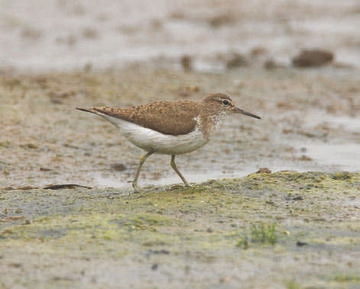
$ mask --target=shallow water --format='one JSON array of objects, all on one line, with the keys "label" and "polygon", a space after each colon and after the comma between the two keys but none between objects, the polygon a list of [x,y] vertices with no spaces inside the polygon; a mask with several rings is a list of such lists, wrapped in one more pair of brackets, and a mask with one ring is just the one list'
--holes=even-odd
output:
[{"label": "shallow water", "polygon": [[317,165],[330,168],[337,170],[353,171],[354,172],[360,170],[360,117],[351,117],[342,115],[338,116],[317,111],[312,111],[305,121],[305,127],[312,127],[323,126],[338,131],[339,137],[337,138],[329,138],[325,141],[321,142],[317,140],[313,141],[309,140],[305,143],[299,143],[298,141],[294,141],[293,145],[296,147],[300,154],[302,153],[311,158]]},{"label": "shallow water", "polygon": [[307,144],[306,147],[307,151],[307,155],[311,157],[318,165],[324,166],[328,166],[339,170],[352,171],[360,171],[360,144],[352,143],[347,144]]},{"label": "shallow water", "polygon": [[100,6],[97,1],[78,1],[74,2],[34,0],[30,2],[17,0],[13,1],[1,0],[0,27],[0,69],[26,70],[30,71],[69,70],[83,68],[87,63],[97,69],[121,67],[125,64],[139,61],[146,62],[164,63],[168,67],[179,67],[178,60],[182,55],[187,54],[194,57],[194,65],[196,69],[212,71],[216,67],[224,69],[224,63],[219,64],[219,56],[235,51],[251,55],[251,49],[261,48],[265,53],[266,58],[272,58],[289,65],[291,57],[303,48],[318,47],[334,51],[338,62],[360,67],[360,60],[357,39],[360,22],[357,12],[359,8],[357,1],[349,0],[334,5],[334,1],[316,1],[316,3],[274,1],[269,8],[264,0],[251,3],[244,1],[207,2],[188,2],[185,6],[183,1],[152,1],[150,6],[145,0],[119,2],[111,0],[103,1]]},{"label": "shallow water", "polygon": [[[301,172],[312,171],[324,171],[328,172],[343,171],[356,172],[360,171],[360,144],[353,143],[347,144],[309,143],[298,147],[294,144],[299,152],[299,157],[305,154],[302,152],[306,147],[306,156],[311,158],[311,163],[305,162],[289,162],[282,160],[267,160],[253,163],[253,165],[249,165],[242,169],[223,170],[219,167],[209,167],[209,169],[202,169],[201,172],[186,169],[186,167],[181,170],[189,183],[201,183],[213,179],[238,178],[243,177],[255,172],[262,167],[270,168],[272,172],[276,172],[280,171],[289,170]],[[98,172],[93,172],[90,176],[95,187],[131,188],[132,175],[125,183],[117,176],[108,174],[105,176]],[[160,186],[174,184],[182,184],[181,180],[169,166],[168,171],[156,179],[148,179],[142,175],[140,176],[139,185],[143,186],[150,185]],[[191,161],[186,166],[191,168]]]}]

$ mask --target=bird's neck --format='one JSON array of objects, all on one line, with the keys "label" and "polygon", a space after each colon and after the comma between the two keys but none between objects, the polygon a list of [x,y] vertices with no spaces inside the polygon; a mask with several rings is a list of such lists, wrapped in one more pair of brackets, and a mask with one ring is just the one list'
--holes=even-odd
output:
[{"label": "bird's neck", "polygon": [[202,133],[206,139],[210,139],[210,138],[215,132],[219,124],[225,115],[225,113],[217,113],[210,112],[206,113],[201,113],[199,116],[198,120],[200,127]]}]

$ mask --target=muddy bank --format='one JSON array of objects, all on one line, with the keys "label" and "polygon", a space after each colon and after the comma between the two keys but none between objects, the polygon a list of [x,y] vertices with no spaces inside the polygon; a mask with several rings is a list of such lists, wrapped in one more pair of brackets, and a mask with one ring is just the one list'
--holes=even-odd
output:
[{"label": "muddy bank", "polygon": [[329,173],[315,172],[301,173],[285,171],[271,174],[252,174],[244,178],[213,181],[196,185],[191,188],[147,187],[142,194],[128,195],[119,189],[74,189],[53,191],[41,189],[35,190],[2,191],[0,207],[0,267],[2,288],[85,288],[130,288],[182,288],[190,286],[197,288],[239,288],[239,283],[244,288],[357,288],[360,284],[360,222],[359,173]]},{"label": "muddy bank", "polygon": [[[359,163],[356,157],[360,150],[359,117],[360,75],[353,70],[328,68],[312,70],[281,69],[274,71],[259,69],[240,69],[225,74],[191,73],[146,69],[139,71],[137,66],[120,71],[53,73],[34,75],[6,74],[0,75],[0,117],[1,121],[0,150],[0,187],[42,186],[71,183],[88,186],[130,188],[128,181],[132,180],[139,158],[143,152],[126,141],[111,124],[91,115],[74,110],[78,106],[108,105],[123,106],[146,103],[157,100],[199,99],[209,93],[222,92],[230,94],[238,106],[262,116],[262,120],[232,115],[226,119],[210,143],[198,151],[177,158],[178,166],[190,182],[199,182],[214,178],[239,177],[266,167],[273,171],[285,169],[295,169],[299,171],[318,170],[333,172],[338,170],[359,171]],[[169,156],[154,155],[146,163],[140,178],[140,184],[171,184],[181,182],[169,167]]]},{"label": "muddy bank", "polygon": [[[329,67],[311,70],[278,69],[273,71],[258,69],[237,69],[225,74],[187,73],[131,67],[124,70],[93,72],[47,73],[38,75],[0,74],[0,273],[0,287],[9,288],[117,288],[121,284],[127,288],[182,288],[187,287],[208,288],[238,288],[240,283],[245,288],[357,288],[360,282],[359,205],[359,163],[356,157],[360,149],[358,118],[360,85],[359,75],[352,70]],[[142,194],[129,195],[130,186],[141,151],[127,142],[110,124],[95,117],[75,110],[75,106],[110,105],[126,106],[157,100],[198,99],[211,92],[224,92],[230,94],[238,106],[263,116],[261,121],[240,116],[227,118],[212,141],[199,151],[178,158],[178,166],[194,186],[188,189],[172,185],[180,182],[170,168],[168,156],[153,156],[144,166],[139,185],[145,187]],[[274,173],[254,174],[265,167]]]}]

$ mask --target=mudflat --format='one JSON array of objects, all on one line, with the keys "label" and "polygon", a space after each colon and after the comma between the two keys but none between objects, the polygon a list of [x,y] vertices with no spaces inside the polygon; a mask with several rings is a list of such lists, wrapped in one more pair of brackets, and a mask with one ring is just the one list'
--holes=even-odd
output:
[{"label": "mudflat", "polygon": [[[268,71],[263,69],[242,69],[218,74],[198,72],[187,73],[148,68],[140,71],[136,66],[112,71],[27,74],[9,73],[0,76],[0,114],[1,124],[0,151],[0,218],[0,285],[4,288],[117,288],[121,287],[162,288],[192,286],[199,288],[238,288],[239,284],[246,288],[355,288],[360,285],[359,190],[360,183],[358,155],[360,142],[358,111],[359,107],[360,77],[354,70],[331,67],[309,70],[285,68]],[[126,141],[115,128],[101,119],[76,111],[75,106],[109,105],[118,106],[134,105],[159,100],[199,99],[211,92],[224,92],[231,95],[236,104],[261,116],[261,121],[235,115],[226,119],[211,143],[196,152],[178,157],[178,166],[193,185],[191,189],[173,185],[181,182],[168,166],[169,156],[154,155],[144,166],[141,179],[145,190],[142,194],[129,194],[131,186],[128,181],[132,179],[141,151]]]}]

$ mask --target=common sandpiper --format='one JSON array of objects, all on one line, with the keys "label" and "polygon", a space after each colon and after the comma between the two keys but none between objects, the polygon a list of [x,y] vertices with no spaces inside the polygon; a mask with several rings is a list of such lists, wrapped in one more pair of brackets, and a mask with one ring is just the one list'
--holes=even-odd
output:
[{"label": "common sandpiper", "polygon": [[207,144],[214,133],[221,119],[227,114],[240,113],[255,118],[260,119],[260,117],[235,106],[231,98],[227,95],[220,93],[208,95],[199,102],[186,100],[178,101],[174,102],[162,101],[141,105],[121,108],[115,107],[102,107],[82,108],[78,107],[77,109],[98,115],[109,121],[119,129],[123,136],[132,143],[147,152],[140,159],[132,185],[135,192],[139,191],[137,183],[142,166],[148,157],[155,153],[171,155],[170,165],[178,175],[187,187],[189,184],[176,166],[175,159],[176,155],[192,152]]}]

